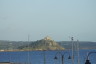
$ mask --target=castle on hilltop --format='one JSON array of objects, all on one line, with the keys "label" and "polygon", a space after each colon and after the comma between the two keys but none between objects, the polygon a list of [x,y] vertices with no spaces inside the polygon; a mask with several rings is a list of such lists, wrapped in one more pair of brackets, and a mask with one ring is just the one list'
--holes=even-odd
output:
[{"label": "castle on hilltop", "polygon": [[43,39],[46,40],[51,40],[53,39],[49,36],[47,36]]}]

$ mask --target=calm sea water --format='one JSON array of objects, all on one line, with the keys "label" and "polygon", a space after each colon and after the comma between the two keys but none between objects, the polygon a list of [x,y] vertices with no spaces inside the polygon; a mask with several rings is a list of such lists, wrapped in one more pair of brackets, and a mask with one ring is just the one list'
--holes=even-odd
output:
[{"label": "calm sea water", "polygon": [[[64,55],[64,64],[72,64],[72,59],[68,59],[69,55],[71,56],[72,54],[71,55],[71,50],[67,50],[65,51],[32,51],[28,52],[28,51],[14,52],[0,52],[0,62],[12,62],[24,64],[29,64],[27,63],[32,64],[45,64],[43,63],[48,64],[61,64],[62,60],[61,59],[61,54]],[[96,52],[96,49],[92,50],[80,50],[80,64],[85,64],[85,61],[87,56],[87,52]],[[96,64],[96,53],[94,53],[89,56],[89,57],[91,64]],[[78,58],[77,53],[78,52],[74,51],[74,64],[79,64],[77,63],[78,59],[77,61]],[[59,58],[57,60],[53,58],[56,56]],[[28,55],[29,53],[29,57]],[[58,53],[59,52],[61,53]]]}]

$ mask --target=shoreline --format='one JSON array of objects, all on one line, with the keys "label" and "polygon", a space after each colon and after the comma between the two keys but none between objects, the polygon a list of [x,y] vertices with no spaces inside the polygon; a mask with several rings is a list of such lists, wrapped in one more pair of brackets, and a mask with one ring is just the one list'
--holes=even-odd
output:
[{"label": "shoreline", "polygon": [[[72,50],[70,49],[66,49],[62,50],[0,50],[0,52],[19,52],[22,51],[20,52],[25,51],[61,51]],[[79,49],[82,50],[90,50],[92,49],[88,49],[84,48],[85,49]],[[95,49],[94,48],[94,50],[95,50]]]}]

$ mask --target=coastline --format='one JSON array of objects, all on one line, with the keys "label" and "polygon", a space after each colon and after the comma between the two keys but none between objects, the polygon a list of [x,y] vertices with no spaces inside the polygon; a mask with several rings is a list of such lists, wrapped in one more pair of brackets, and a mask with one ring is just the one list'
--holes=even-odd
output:
[{"label": "coastline", "polygon": [[[64,49],[64,50],[18,50],[18,49],[15,49],[15,50],[0,50],[0,52],[19,52],[19,51],[66,51],[66,50],[71,50],[71,49]],[[91,47],[90,49],[87,48],[81,49],[80,50],[93,50]],[[96,50],[94,49],[94,50]]]}]

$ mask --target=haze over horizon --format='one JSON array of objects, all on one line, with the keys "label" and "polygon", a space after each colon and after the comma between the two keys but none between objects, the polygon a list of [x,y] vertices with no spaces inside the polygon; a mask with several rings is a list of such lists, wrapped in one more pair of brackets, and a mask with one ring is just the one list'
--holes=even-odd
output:
[{"label": "haze over horizon", "polygon": [[52,37],[53,40],[58,41],[70,41],[70,37],[74,36],[74,40],[87,41],[92,41],[96,42],[96,0],[62,0],[0,0],[0,40],[4,40],[19,41],[27,41],[28,39],[28,33],[30,36],[30,40],[33,41],[39,40],[47,36],[47,35],[51,37]]}]

